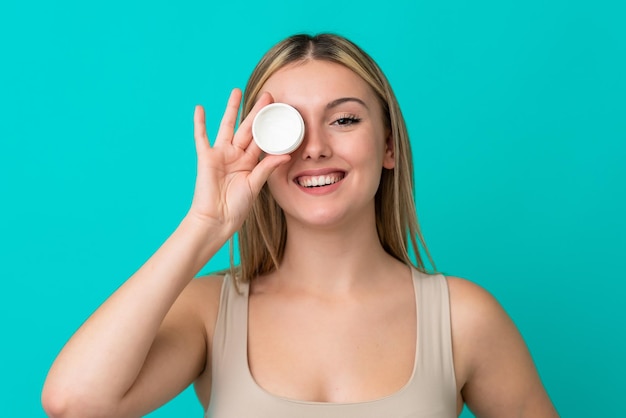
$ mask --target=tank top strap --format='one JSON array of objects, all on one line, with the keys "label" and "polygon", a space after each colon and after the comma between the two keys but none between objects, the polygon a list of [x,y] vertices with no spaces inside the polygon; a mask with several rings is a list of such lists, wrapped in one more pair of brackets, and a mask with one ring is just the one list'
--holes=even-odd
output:
[{"label": "tank top strap", "polygon": [[[212,341],[212,351],[211,356],[213,381],[230,381],[234,379],[223,379],[220,373],[226,373],[230,376],[246,376],[247,370],[247,335],[249,283],[239,283],[237,288],[231,275],[226,275],[223,281],[217,320]],[[213,386],[212,390],[220,389]],[[228,365],[227,369],[223,365]]]},{"label": "tank top strap", "polygon": [[450,319],[450,305],[447,281],[443,275],[428,275],[414,269],[413,273],[418,317],[418,332],[417,369],[421,377],[428,376],[445,380],[448,384],[455,381],[452,346]]}]

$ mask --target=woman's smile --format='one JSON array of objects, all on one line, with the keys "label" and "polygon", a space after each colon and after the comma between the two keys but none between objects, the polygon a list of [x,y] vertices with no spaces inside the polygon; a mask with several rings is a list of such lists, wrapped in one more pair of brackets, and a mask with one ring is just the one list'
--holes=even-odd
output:
[{"label": "woman's smile", "polygon": [[299,185],[306,188],[317,187],[322,187],[334,184],[342,180],[344,177],[343,173],[332,173],[332,174],[313,176],[306,176],[298,177],[296,180]]},{"label": "woman's smile", "polygon": [[300,189],[309,194],[314,194],[316,195],[329,193],[335,190],[339,187],[339,183],[345,178],[346,174],[344,170],[333,168],[323,169],[309,170],[299,173],[295,176],[294,181],[300,188]]}]

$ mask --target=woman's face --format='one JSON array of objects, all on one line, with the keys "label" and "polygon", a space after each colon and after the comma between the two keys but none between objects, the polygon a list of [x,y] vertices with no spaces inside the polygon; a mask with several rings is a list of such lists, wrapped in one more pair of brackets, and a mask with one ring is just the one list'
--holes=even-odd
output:
[{"label": "woman's face", "polygon": [[360,216],[374,217],[374,197],[379,185],[382,169],[394,167],[393,142],[383,122],[382,110],[376,95],[363,79],[347,67],[326,61],[312,60],[288,65],[271,76],[261,90],[271,93],[275,101],[289,104],[300,112],[305,122],[305,134],[301,146],[292,153],[291,161],[275,170],[267,182],[272,194],[285,213],[287,219],[320,226],[330,226],[347,221],[358,221]]}]

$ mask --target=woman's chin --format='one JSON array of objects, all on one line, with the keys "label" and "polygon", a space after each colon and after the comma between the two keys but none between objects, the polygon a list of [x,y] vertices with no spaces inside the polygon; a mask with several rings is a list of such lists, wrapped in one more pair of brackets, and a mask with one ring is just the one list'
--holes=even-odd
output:
[{"label": "woman's chin", "polygon": [[[294,226],[298,225],[302,228],[321,229],[336,229],[354,223],[359,216],[346,210],[340,210],[324,207],[322,208],[311,208],[304,214],[300,213],[295,216],[286,215],[288,224],[290,223]],[[289,229],[292,225],[288,225]]]}]

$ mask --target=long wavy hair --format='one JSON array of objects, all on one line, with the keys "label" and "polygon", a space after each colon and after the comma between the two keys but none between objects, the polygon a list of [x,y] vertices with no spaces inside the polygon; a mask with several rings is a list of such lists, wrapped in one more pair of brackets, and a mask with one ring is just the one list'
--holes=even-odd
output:
[{"label": "long wavy hair", "polygon": [[[264,55],[251,74],[244,92],[241,119],[245,118],[251,110],[265,82],[276,72],[289,64],[317,60],[327,61],[343,65],[356,73],[373,89],[382,106],[384,121],[393,138],[395,165],[394,169],[383,169],[379,186],[375,198],[375,213],[378,236],[385,251],[397,259],[428,274],[424,258],[435,268],[419,227],[414,200],[413,165],[409,139],[404,119],[390,84],[380,68],[370,56],[355,44],[343,37],[333,34],[319,34],[315,36],[299,34],[285,39],[274,46]],[[287,231],[284,213],[273,198],[266,183],[262,189],[241,229],[238,233],[240,264],[237,268],[233,261],[233,245],[231,240],[231,272],[237,284],[250,281],[255,277],[274,271],[280,264],[283,256],[287,237]],[[409,242],[415,259],[411,258]]]}]

